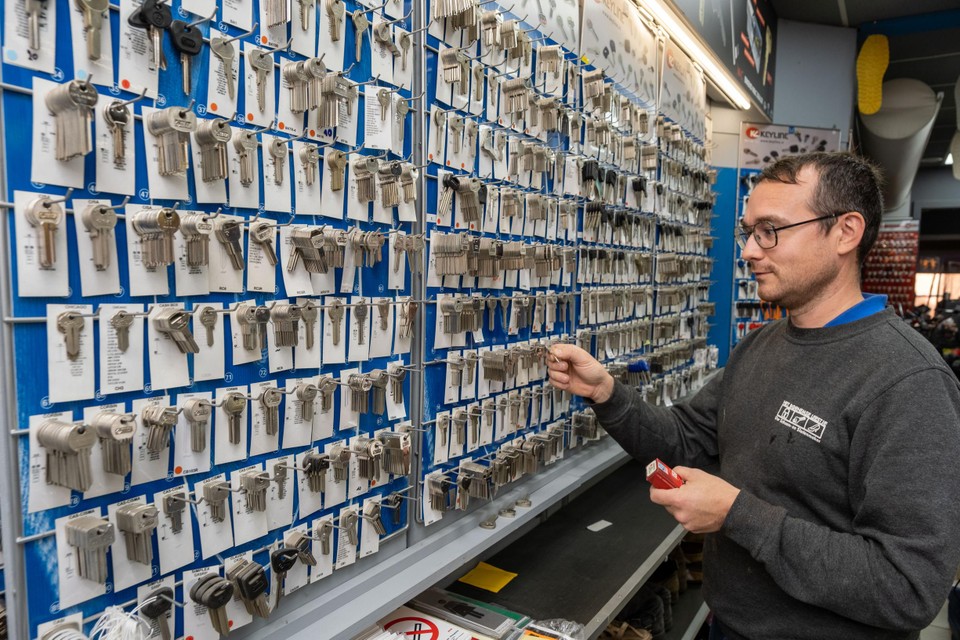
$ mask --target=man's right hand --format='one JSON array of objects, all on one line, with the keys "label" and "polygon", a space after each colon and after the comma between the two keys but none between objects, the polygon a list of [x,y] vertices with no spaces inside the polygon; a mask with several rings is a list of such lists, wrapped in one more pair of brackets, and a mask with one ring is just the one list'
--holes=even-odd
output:
[{"label": "man's right hand", "polygon": [[602,365],[587,352],[579,347],[571,344],[558,344],[551,347],[550,352],[553,357],[548,356],[549,379],[552,385],[557,388],[588,399],[595,403],[606,402],[612,395],[614,388],[614,380]]}]

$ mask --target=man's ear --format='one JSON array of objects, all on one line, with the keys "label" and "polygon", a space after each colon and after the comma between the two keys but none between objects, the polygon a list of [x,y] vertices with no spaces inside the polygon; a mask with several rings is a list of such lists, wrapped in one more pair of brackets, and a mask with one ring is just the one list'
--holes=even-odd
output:
[{"label": "man's ear", "polygon": [[840,216],[834,230],[837,234],[837,250],[840,255],[845,255],[851,252],[856,252],[863,236],[865,229],[865,220],[861,213],[857,212],[848,212]]}]

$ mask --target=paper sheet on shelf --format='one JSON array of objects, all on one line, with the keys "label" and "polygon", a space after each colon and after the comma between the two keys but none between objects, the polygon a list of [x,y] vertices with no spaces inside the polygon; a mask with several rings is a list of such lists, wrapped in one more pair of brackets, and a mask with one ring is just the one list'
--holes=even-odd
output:
[{"label": "paper sheet on shelf", "polygon": [[459,581],[497,594],[519,574],[509,572],[498,568],[483,562],[479,562],[476,567],[460,578]]}]

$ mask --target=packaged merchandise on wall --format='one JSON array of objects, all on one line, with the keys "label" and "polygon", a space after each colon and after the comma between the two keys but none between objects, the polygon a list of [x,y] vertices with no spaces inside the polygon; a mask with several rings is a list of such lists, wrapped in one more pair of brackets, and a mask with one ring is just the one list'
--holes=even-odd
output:
[{"label": "packaged merchandise on wall", "polygon": [[[546,384],[545,358],[556,341],[576,341],[660,403],[682,394],[709,367],[706,340],[712,172],[704,158],[704,80],[679,50],[658,39],[629,2],[621,8],[645,39],[626,62],[616,55],[583,60],[579,46],[605,17],[562,0],[551,16],[530,16],[519,7],[438,0],[421,7],[399,0],[378,6],[333,0],[316,3],[121,0],[120,4],[8,3],[5,10],[2,87],[7,225],[5,315],[14,436],[3,447],[21,503],[4,524],[7,557],[15,553],[16,637],[40,637],[70,627],[87,634],[108,606],[132,608],[174,637],[214,638],[293,606],[281,597],[304,588],[320,594],[406,546],[412,529],[425,536],[602,435],[589,409]],[[667,80],[658,70],[666,50],[682,72]],[[635,63],[629,80],[617,69]]]}]

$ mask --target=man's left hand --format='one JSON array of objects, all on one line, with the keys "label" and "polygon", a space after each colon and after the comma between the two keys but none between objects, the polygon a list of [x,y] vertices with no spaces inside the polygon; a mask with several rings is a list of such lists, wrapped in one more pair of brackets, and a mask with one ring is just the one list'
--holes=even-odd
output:
[{"label": "man's left hand", "polygon": [[673,468],[685,481],[685,485],[675,489],[658,489],[651,486],[650,495],[651,501],[662,506],[687,530],[694,533],[710,533],[718,531],[721,527],[740,490],[718,477],[697,469],[678,466]]}]

